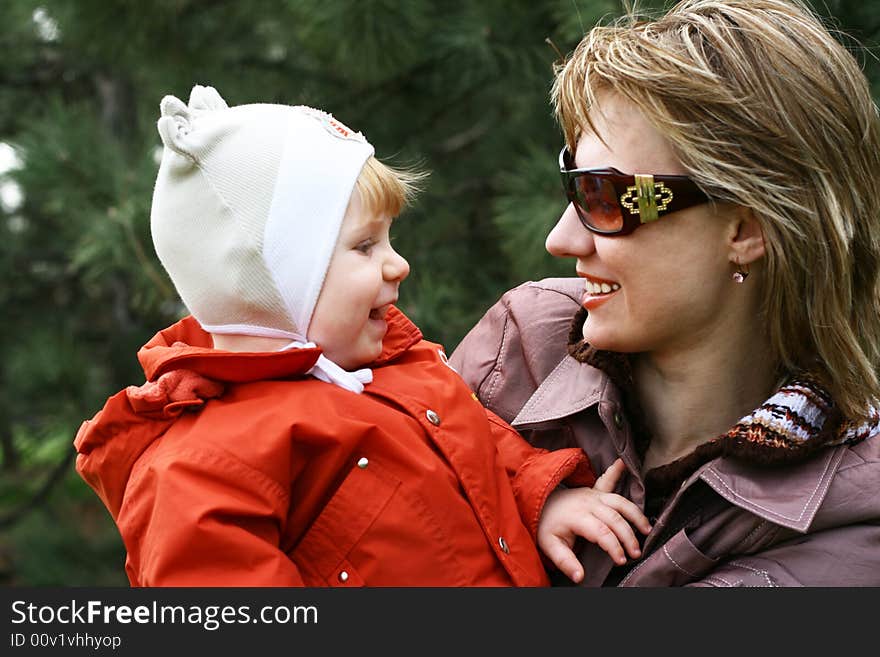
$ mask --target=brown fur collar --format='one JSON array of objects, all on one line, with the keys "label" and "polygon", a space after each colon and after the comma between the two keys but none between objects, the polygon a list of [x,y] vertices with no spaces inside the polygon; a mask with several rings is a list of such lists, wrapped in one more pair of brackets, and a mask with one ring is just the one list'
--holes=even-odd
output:
[{"label": "brown fur collar", "polygon": [[[826,390],[815,376],[800,374],[792,377],[758,408],[743,418],[726,433],[698,446],[693,452],[675,461],[653,469],[645,475],[646,486],[655,494],[664,495],[678,487],[682,481],[701,465],[719,456],[728,456],[762,466],[775,467],[802,461],[823,448],[846,443],[854,443],[880,432],[880,410],[873,409],[873,420],[859,425],[845,420]],[[587,315],[586,309],[580,309],[574,318],[570,332],[568,349],[571,356],[604,371],[620,390],[626,416],[630,424],[636,449],[643,458],[651,439],[651,434],[637,400],[630,361],[625,354],[595,349],[582,339],[582,327]]]}]

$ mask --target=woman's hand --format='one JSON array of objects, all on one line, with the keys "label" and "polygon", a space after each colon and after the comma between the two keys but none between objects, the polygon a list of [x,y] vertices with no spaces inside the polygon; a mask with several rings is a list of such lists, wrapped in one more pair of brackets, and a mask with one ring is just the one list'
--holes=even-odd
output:
[{"label": "woman's hand", "polygon": [[630,523],[645,535],[651,531],[651,526],[647,518],[635,504],[623,497],[612,492],[625,469],[622,459],[617,459],[597,480],[593,488],[560,489],[550,494],[544,507],[537,531],[537,544],[544,554],[565,574],[574,582],[580,582],[584,576],[583,568],[572,550],[576,537],[580,536],[604,549],[618,565],[626,564],[626,554],[637,559],[641,554],[638,541]]}]

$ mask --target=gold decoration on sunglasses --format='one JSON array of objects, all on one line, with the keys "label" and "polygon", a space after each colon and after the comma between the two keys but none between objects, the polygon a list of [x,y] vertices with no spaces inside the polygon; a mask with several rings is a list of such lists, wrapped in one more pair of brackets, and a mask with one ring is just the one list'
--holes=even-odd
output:
[{"label": "gold decoration on sunglasses", "polygon": [[659,219],[659,212],[665,211],[673,199],[673,192],[662,182],[654,182],[653,176],[649,174],[644,175],[636,174],[635,179],[636,185],[628,186],[625,193],[620,197],[620,204],[632,214],[639,215],[641,223],[645,223]]}]

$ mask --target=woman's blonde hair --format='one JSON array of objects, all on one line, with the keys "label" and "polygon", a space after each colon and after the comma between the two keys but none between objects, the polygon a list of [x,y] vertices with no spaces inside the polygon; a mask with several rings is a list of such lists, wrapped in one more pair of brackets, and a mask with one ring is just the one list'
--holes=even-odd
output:
[{"label": "woman's blonde hair", "polygon": [[598,91],[613,91],[633,102],[670,143],[687,171],[712,198],[750,208],[763,226],[766,248],[763,311],[780,368],[788,372],[813,371],[825,382],[842,412],[851,419],[866,417],[867,405],[880,397],[880,132],[877,110],[861,67],[805,4],[795,0],[684,0],[656,20],[642,20],[630,14],[612,24],[592,29],[558,70],[551,96],[567,142],[572,149],[582,131],[595,131],[588,113]]},{"label": "woman's blonde hair", "polygon": [[414,169],[396,168],[383,163],[372,155],[365,164],[356,182],[355,188],[360,195],[365,211],[372,215],[395,217],[399,215],[404,208],[410,205],[419,191],[419,184],[428,176],[424,172]]}]

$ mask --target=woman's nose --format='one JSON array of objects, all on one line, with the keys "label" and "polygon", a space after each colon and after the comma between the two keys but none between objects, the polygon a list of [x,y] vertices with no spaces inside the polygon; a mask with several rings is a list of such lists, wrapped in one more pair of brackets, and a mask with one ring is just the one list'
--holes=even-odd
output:
[{"label": "woman's nose", "polygon": [[595,243],[592,233],[581,224],[573,205],[569,203],[561,216],[546,238],[545,247],[548,252],[557,257],[585,257],[595,252]]}]

